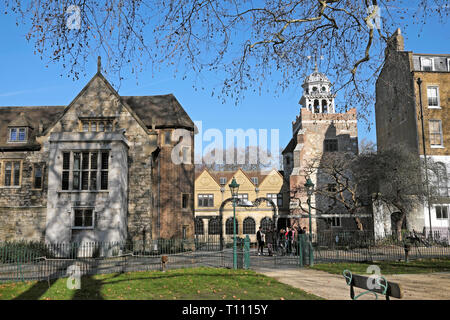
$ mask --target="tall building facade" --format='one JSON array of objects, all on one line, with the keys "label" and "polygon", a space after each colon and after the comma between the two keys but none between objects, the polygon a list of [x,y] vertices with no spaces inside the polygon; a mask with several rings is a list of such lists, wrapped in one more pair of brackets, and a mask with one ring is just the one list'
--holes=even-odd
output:
[{"label": "tall building facade", "polygon": [[[404,144],[419,157],[426,158],[435,164],[434,169],[428,171],[431,200],[407,216],[407,228],[428,232],[430,228],[430,219],[432,229],[449,238],[449,223],[450,197],[449,191],[450,149],[450,54],[427,54],[405,51],[404,39],[399,28],[391,37],[385,52],[385,62],[376,83],[376,102],[375,106],[376,118],[377,146],[379,151],[399,143]],[[385,227],[389,229],[389,220]]]},{"label": "tall building facade", "polygon": [[[301,106],[300,113],[292,123],[292,138],[283,151],[283,164],[285,177],[289,182],[291,194],[290,210],[288,214],[279,218],[286,220],[288,225],[299,221],[302,227],[309,229],[309,214],[307,210],[307,197],[305,193],[293,196],[296,190],[301,189],[305,183],[308,176],[316,186],[324,182],[320,179],[318,172],[311,174],[307,173],[312,162],[319,160],[331,152],[350,152],[354,154],[358,154],[357,110],[353,108],[344,113],[336,113],[335,95],[332,91],[332,84],[326,75],[317,71],[317,66],[313,73],[306,78],[302,86],[303,94],[299,102]],[[311,212],[313,233],[329,229],[354,229],[355,224],[351,218],[345,217],[345,212],[322,215],[313,208]],[[313,194],[311,200],[312,207],[319,205],[315,195]]]}]

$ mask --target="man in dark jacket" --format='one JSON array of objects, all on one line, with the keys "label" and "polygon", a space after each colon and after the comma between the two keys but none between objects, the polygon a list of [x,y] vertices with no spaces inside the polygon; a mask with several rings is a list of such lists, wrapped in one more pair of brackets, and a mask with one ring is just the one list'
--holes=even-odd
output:
[{"label": "man in dark jacket", "polygon": [[258,244],[258,255],[263,255],[264,241],[264,235],[260,226],[259,229],[256,235]]},{"label": "man in dark jacket", "polygon": [[273,255],[273,251],[274,235],[275,234],[273,230],[271,229],[269,229],[266,233],[266,240],[268,251],[268,255],[271,256]]}]

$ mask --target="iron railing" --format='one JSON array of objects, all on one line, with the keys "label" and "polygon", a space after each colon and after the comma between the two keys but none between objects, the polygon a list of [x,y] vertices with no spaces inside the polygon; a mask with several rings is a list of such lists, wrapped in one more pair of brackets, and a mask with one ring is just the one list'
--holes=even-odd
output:
[{"label": "iron railing", "polygon": [[[204,266],[226,268],[233,268],[233,249],[230,243],[226,243],[219,237],[206,237],[187,240],[174,239],[168,240],[155,240],[128,242],[49,243],[20,241],[16,242],[0,242],[0,281],[48,280],[67,276],[70,268],[76,266],[82,275],[108,273],[139,271],[161,270],[162,255],[168,257],[167,268],[197,267]],[[283,239],[277,239],[273,245],[273,254],[269,256],[266,247],[263,256],[258,256],[256,247],[252,246],[248,237],[238,239],[238,267],[251,268],[267,267],[272,268],[289,266],[300,267],[314,263],[329,262],[361,262],[387,260],[400,260],[422,258],[450,258],[450,247],[447,242],[442,243],[438,242],[432,243],[419,234],[415,239],[403,234],[402,240],[393,237],[376,240],[371,232],[348,231],[342,232],[331,231],[311,235],[312,242],[309,234],[302,234],[287,242]]]}]

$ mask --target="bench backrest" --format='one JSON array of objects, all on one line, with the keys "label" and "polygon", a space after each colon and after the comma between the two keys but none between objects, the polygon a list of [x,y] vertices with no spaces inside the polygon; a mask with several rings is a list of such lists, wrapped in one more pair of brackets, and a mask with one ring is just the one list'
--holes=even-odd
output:
[{"label": "bench backrest", "polygon": [[[391,297],[397,298],[401,299],[403,297],[403,293],[400,285],[396,283],[387,281],[383,278],[381,277],[377,280],[381,286],[372,288],[369,284],[374,284],[374,277],[363,276],[361,275],[353,274],[347,270],[348,274],[346,275],[344,270],[344,277],[346,278],[347,284],[351,286],[351,297],[353,300],[354,296],[353,287],[355,287],[374,292],[380,294],[385,294],[386,298]],[[387,283],[387,288],[385,291],[386,285],[386,281]]]}]

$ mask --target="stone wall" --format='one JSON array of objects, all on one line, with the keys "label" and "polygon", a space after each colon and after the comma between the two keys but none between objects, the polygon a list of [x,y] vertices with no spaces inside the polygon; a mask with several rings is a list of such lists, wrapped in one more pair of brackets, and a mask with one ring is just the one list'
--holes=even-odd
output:
[{"label": "stone wall", "polygon": [[44,240],[45,234],[46,208],[38,206],[34,207],[8,207],[4,206],[0,208],[0,241],[26,240],[29,241],[40,241]]}]

